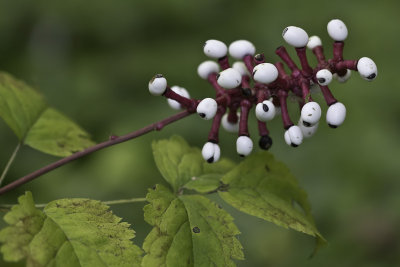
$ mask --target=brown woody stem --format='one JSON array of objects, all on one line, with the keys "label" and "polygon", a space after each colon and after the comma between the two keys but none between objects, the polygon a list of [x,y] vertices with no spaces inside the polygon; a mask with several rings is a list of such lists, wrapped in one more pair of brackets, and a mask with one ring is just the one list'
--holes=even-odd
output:
[{"label": "brown woody stem", "polygon": [[111,146],[130,140],[155,130],[158,131],[165,127],[167,125],[174,122],[186,117],[194,112],[188,111],[186,110],[179,113],[155,123],[149,125],[143,128],[125,135],[118,137],[114,136],[109,140],[95,145],[89,148],[79,152],[73,154],[48,165],[29,174],[16,180],[5,186],[0,188],[0,195],[1,195],[34,179],[57,168],[62,166],[70,162],[97,151],[105,148]]}]

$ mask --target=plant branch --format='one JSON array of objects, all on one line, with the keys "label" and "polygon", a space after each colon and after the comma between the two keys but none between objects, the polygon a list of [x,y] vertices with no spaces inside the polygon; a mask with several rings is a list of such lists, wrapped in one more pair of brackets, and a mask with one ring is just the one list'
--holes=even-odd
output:
[{"label": "plant branch", "polygon": [[[126,204],[140,202],[144,202],[148,200],[145,198],[131,198],[129,199],[122,199],[107,201],[101,201],[103,204],[108,205]],[[0,211],[8,211],[14,206],[19,204],[1,204],[0,207]],[[41,204],[35,204],[35,207],[38,208],[43,208],[49,203],[45,203]]]},{"label": "plant branch", "polygon": [[123,199],[107,201],[103,201],[102,203],[108,205],[112,205],[123,204],[139,202],[144,202],[148,200],[145,198],[132,198],[130,199]]},{"label": "plant branch", "polygon": [[121,136],[111,136],[109,140],[95,145],[82,151],[73,154],[48,165],[29,174],[16,180],[5,186],[0,188],[0,195],[1,195],[34,179],[57,168],[75,160],[99,150],[130,140],[155,130],[158,131],[165,127],[167,125],[188,116],[189,115],[194,113],[186,110],[172,116],[162,120],[158,122],[153,123],[143,128],[125,135]]},{"label": "plant branch", "polygon": [[12,154],[3,171],[0,178],[0,187],[2,183],[7,174],[10,167],[14,161],[19,150],[21,146],[21,142],[19,142]]}]

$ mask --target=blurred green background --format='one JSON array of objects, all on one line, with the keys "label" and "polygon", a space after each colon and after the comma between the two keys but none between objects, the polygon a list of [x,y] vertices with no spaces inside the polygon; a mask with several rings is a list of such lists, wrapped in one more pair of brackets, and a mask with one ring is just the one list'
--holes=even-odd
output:
[{"label": "blurred green background", "polygon": [[[212,88],[197,76],[196,70],[199,63],[206,59],[202,52],[202,44],[208,39],[218,39],[229,43],[237,39],[249,39],[255,44],[258,52],[264,52],[268,61],[274,62],[278,60],[274,53],[275,48],[284,43],[280,33],[288,25],[302,26],[310,35],[319,35],[325,45],[326,56],[331,56],[331,41],[326,31],[326,23],[333,18],[340,18],[346,23],[349,31],[344,54],[346,59],[356,59],[365,56],[374,58],[380,73],[373,83],[363,81],[356,72],[346,84],[333,83],[331,87],[334,95],[347,106],[347,117],[343,126],[334,130],[321,123],[317,135],[295,150],[284,143],[281,122],[279,118],[269,124],[274,144],[271,150],[276,157],[286,163],[308,193],[318,228],[329,242],[312,260],[307,259],[313,248],[314,240],[310,237],[237,212],[228,207],[242,233],[239,238],[245,249],[246,260],[237,264],[241,266],[400,266],[400,143],[399,139],[400,125],[399,51],[400,45],[400,5],[398,1],[325,1],[243,1],[221,0],[185,1],[130,1],[126,0],[60,1],[0,0],[0,68],[31,84],[45,95],[49,103],[72,118],[89,132],[97,142],[107,139],[110,134],[122,135],[173,114],[164,98],[150,96],[147,87],[148,81],[156,72],[165,74],[170,84],[176,84],[187,88],[192,97],[201,98],[214,95]],[[177,134],[181,135],[192,145],[201,147],[207,138],[210,122],[192,116],[162,130],[123,144],[101,151],[61,168],[0,197],[0,203],[15,203],[18,196],[27,190],[32,191],[37,203],[45,203],[55,199],[69,197],[84,197],[105,200],[145,196],[147,189],[157,183],[164,183],[152,160],[151,141]],[[6,179],[7,183],[55,160],[55,158],[25,147],[20,152]],[[136,243],[140,245],[150,228],[143,220],[142,203],[113,206],[114,212],[130,223],[137,232]],[[4,123],[0,120],[0,168],[3,168],[17,143],[17,139]],[[221,147],[223,155],[239,161],[235,153],[235,136],[221,131]],[[294,119],[299,117],[294,103],[290,106]],[[257,135],[253,115],[251,128],[253,136]],[[9,264],[0,260],[0,266],[20,266],[23,264]]]}]

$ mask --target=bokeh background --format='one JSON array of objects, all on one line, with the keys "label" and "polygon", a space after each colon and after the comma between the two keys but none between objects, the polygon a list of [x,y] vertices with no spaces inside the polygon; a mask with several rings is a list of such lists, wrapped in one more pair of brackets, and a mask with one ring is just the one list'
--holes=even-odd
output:
[{"label": "bokeh background", "polygon": [[[347,118],[343,126],[332,130],[322,122],[316,135],[295,150],[284,143],[280,118],[269,124],[274,144],[271,150],[276,157],[286,163],[308,193],[317,225],[330,244],[312,259],[308,259],[315,241],[310,237],[238,212],[228,207],[242,233],[239,238],[245,249],[246,261],[238,262],[238,266],[400,266],[400,260],[400,122],[399,54],[400,6],[399,1],[325,1],[261,1],[210,0],[196,1],[173,0],[169,1],[87,0],[54,1],[0,0],[0,69],[10,73],[32,85],[43,93],[50,104],[72,118],[89,132],[97,142],[107,139],[110,134],[124,134],[173,114],[163,98],[150,96],[147,87],[148,81],[156,72],[165,74],[170,84],[176,84],[187,88],[192,97],[201,98],[214,95],[212,88],[197,76],[196,70],[199,63],[206,59],[202,52],[202,44],[208,39],[219,39],[229,43],[237,39],[249,39],[255,44],[258,52],[264,52],[268,61],[274,62],[279,59],[274,53],[275,48],[284,43],[280,33],[288,25],[302,26],[310,35],[319,35],[325,45],[326,56],[331,55],[331,41],[326,31],[326,23],[333,18],[340,18],[347,24],[349,31],[344,54],[349,60],[367,56],[373,58],[378,66],[379,76],[372,84],[362,80],[356,72],[345,85],[335,82],[331,85],[334,95],[347,106]],[[145,196],[147,189],[157,183],[165,183],[156,168],[152,157],[151,140],[170,137],[173,133],[183,136],[191,145],[201,147],[206,140],[211,123],[192,116],[165,128],[132,141],[101,151],[61,168],[0,197],[0,203],[15,203],[18,196],[27,190],[31,190],[37,203],[45,203],[55,199],[69,197],[83,197],[105,200]],[[25,147],[20,152],[6,179],[7,183],[55,160],[55,158]],[[113,206],[114,212],[130,223],[137,232],[136,243],[141,245],[150,228],[143,220],[142,203]],[[17,139],[3,121],[0,121],[0,167],[3,168],[17,143]],[[235,152],[235,136],[221,131],[221,146],[224,156],[240,161]],[[294,121],[299,116],[294,103],[290,106]],[[0,260],[0,266],[22,266],[24,263],[10,264]],[[257,136],[253,115],[251,131]],[[321,105],[325,113],[327,106]]]}]

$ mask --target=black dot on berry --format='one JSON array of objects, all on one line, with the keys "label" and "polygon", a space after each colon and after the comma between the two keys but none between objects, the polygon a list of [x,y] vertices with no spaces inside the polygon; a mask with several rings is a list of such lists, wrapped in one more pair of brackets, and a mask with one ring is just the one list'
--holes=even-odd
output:
[{"label": "black dot on berry", "polygon": [[375,78],[377,76],[375,75],[377,74],[373,73],[366,78],[370,80],[371,80]]},{"label": "black dot on berry", "polygon": [[264,111],[267,112],[269,111],[269,108],[267,104],[263,104],[262,106]]},{"label": "black dot on berry", "polygon": [[205,118],[206,117],[205,113],[199,113],[199,115],[201,118]]},{"label": "black dot on berry", "polygon": [[261,54],[256,54],[254,57],[255,60],[260,61],[264,58],[263,57]]},{"label": "black dot on berry", "polygon": [[291,143],[291,146],[294,147],[298,147],[298,145],[293,143]]},{"label": "black dot on berry", "polygon": [[213,156],[206,161],[209,163],[213,163],[214,161],[214,157]]},{"label": "black dot on berry", "polygon": [[200,233],[200,228],[196,226],[191,230],[195,233]]},{"label": "black dot on berry", "polygon": [[324,78],[318,78],[318,82],[321,83],[325,83],[326,79]]},{"label": "black dot on berry", "polygon": [[303,125],[306,127],[311,127],[312,126],[311,123],[304,121],[303,120]]},{"label": "black dot on berry", "polygon": [[157,74],[156,73],[155,78],[162,78],[164,76],[161,74]]},{"label": "black dot on berry", "polygon": [[240,157],[246,157],[242,154],[239,154]]},{"label": "black dot on berry", "polygon": [[288,30],[288,27],[286,27],[283,31],[282,35],[283,37]]},{"label": "black dot on berry", "polygon": [[216,77],[217,81],[219,79],[220,75],[221,74],[217,74]]},{"label": "black dot on berry", "polygon": [[337,125],[329,124],[328,123],[329,127],[333,128],[337,128],[338,126]]}]

